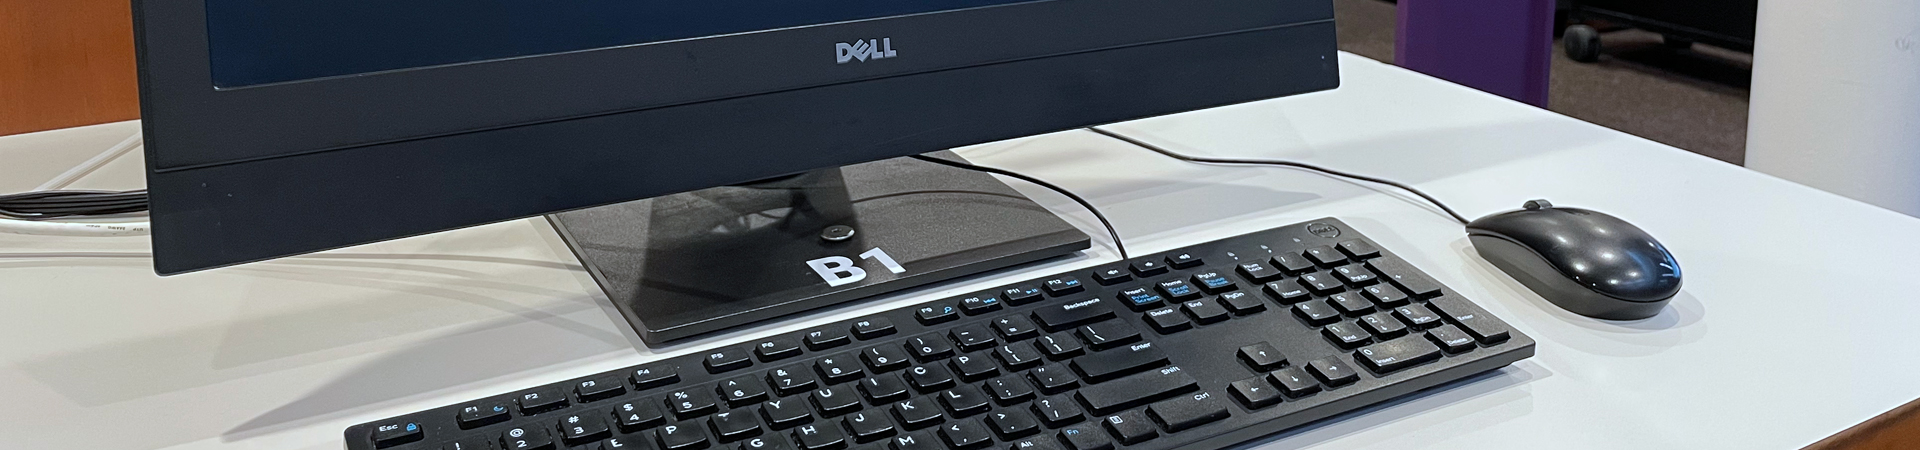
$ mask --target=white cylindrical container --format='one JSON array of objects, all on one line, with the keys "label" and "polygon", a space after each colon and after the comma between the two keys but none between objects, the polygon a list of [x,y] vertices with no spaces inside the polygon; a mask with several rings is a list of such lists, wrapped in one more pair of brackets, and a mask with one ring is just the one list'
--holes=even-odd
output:
[{"label": "white cylindrical container", "polygon": [[1760,0],[1746,158],[1746,167],[1914,216],[1920,216],[1920,0]]}]

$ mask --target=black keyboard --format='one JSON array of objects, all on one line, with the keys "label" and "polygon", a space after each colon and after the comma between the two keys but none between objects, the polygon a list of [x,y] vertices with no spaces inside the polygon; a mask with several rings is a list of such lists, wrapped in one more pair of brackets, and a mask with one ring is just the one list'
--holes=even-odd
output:
[{"label": "black keyboard", "polygon": [[1335,219],[1321,219],[1038,279],[790,334],[770,336],[616,371],[497,395],[350,427],[345,432],[347,449],[483,449],[970,450],[1218,449],[1511,364],[1534,354],[1534,341]]}]

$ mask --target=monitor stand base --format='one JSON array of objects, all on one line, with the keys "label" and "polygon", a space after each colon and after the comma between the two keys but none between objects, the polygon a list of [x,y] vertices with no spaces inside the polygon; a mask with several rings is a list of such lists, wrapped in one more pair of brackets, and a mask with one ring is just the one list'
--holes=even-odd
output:
[{"label": "monitor stand base", "polygon": [[[645,343],[658,344],[937,282],[1071,254],[1090,247],[1090,237],[990,175],[899,158],[730,187],[721,187],[550,215],[549,220]],[[947,151],[936,157],[958,158]]]}]

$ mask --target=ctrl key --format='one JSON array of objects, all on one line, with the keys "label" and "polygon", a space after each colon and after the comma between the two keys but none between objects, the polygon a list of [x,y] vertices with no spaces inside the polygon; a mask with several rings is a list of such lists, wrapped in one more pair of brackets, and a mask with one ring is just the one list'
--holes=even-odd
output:
[{"label": "ctrl key", "polygon": [[425,436],[420,423],[409,421],[401,422],[393,422],[376,425],[371,436],[376,448],[385,448],[420,440]]},{"label": "ctrl key", "polygon": [[1153,404],[1147,410],[1170,432],[1177,432],[1224,419],[1229,416],[1228,408],[1209,392],[1200,392],[1195,394],[1178,397]]}]

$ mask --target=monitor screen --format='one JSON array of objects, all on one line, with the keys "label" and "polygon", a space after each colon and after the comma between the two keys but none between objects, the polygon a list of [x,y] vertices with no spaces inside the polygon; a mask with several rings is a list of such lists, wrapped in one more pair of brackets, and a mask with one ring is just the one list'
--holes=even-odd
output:
[{"label": "monitor screen", "polygon": [[212,81],[218,89],[593,49],[1032,1],[1022,0],[563,0],[206,0]]}]

